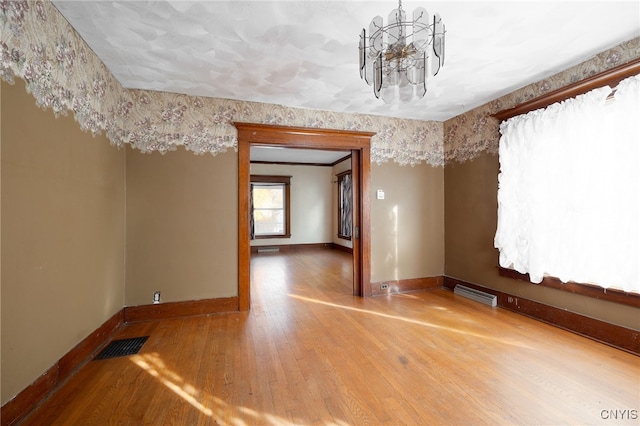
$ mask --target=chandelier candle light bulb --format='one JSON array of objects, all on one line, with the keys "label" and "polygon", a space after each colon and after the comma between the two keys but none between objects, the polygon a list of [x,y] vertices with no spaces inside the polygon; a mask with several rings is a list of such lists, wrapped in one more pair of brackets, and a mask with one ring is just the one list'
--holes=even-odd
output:
[{"label": "chandelier candle light bulb", "polygon": [[408,20],[399,0],[399,6],[389,14],[387,26],[383,25],[383,19],[379,16],[374,17],[369,26],[369,36],[364,28],[360,34],[359,53],[360,75],[373,89],[375,96],[387,103],[404,103],[424,97],[427,91],[427,80],[429,76],[435,76],[444,64],[445,27],[439,14],[430,15],[422,6],[414,10],[412,20]]}]

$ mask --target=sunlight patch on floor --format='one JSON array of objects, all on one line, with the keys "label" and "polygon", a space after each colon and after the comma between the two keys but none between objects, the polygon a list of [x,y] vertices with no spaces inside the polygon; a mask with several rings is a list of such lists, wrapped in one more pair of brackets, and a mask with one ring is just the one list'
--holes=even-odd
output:
[{"label": "sunlight patch on floor", "polygon": [[395,315],[387,314],[370,310],[337,304],[316,299],[309,298],[293,294],[289,294],[289,297],[303,301],[351,311],[368,314],[391,319],[398,320],[414,324],[461,334],[468,335],[508,345],[515,346],[527,349],[534,349],[517,341],[510,341],[503,339],[481,334],[474,332],[444,326],[436,324]]},{"label": "sunlight patch on floor", "polygon": [[[292,422],[274,414],[262,413],[248,407],[241,406],[233,407],[220,398],[212,395],[205,391],[198,391],[194,386],[185,383],[179,375],[167,368],[158,353],[148,353],[131,356],[132,361],[185,401],[207,416],[215,419],[216,424],[231,426],[244,426],[248,424],[257,424],[273,426],[295,426],[301,423]],[[346,422],[339,420],[324,422],[324,426],[347,426]],[[214,409],[207,407],[202,401],[208,402]]]},{"label": "sunlight patch on floor", "polygon": [[[425,298],[419,296],[415,294],[407,293],[396,293],[394,294],[389,294],[390,297],[405,299],[417,300],[418,301],[426,302]],[[449,309],[442,306],[435,306],[431,304],[429,306],[430,309],[434,309],[444,311],[449,311]],[[424,294],[424,291],[419,291],[421,295]]]},{"label": "sunlight patch on floor", "polygon": [[213,414],[212,410],[206,407],[197,400],[198,392],[192,385],[180,385],[175,382],[183,382],[182,378],[173,372],[167,369],[157,353],[136,355],[131,358],[133,362],[150,374],[175,393],[204,414],[211,417]]}]

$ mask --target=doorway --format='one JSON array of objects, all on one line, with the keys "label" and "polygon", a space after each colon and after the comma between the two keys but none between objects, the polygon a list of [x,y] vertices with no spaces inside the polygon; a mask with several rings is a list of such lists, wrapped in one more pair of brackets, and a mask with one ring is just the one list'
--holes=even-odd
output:
[{"label": "doorway", "polygon": [[353,198],[354,205],[353,220],[353,295],[365,297],[371,295],[370,282],[370,192],[369,188],[370,176],[370,139],[376,133],[281,126],[249,123],[234,123],[238,131],[238,204],[239,208],[238,239],[238,290],[239,310],[248,311],[251,305],[250,286],[250,258],[251,257],[249,207],[250,177],[250,147],[254,145],[275,146],[304,149],[345,150],[351,151],[352,158]]}]

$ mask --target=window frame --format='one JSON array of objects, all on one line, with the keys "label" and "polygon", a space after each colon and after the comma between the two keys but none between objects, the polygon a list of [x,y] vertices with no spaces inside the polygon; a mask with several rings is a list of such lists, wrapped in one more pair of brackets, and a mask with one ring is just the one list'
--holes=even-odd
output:
[{"label": "window frame", "polygon": [[[540,108],[544,108],[554,103],[568,99],[606,85],[613,87],[617,86],[619,82],[640,72],[640,57],[628,62],[560,88],[507,109],[501,110],[491,115],[500,122],[514,116],[527,113]],[[563,283],[556,277],[545,277],[540,284],[531,283],[528,274],[522,274],[515,270],[497,265],[498,272],[500,276],[527,282],[533,285],[552,288],[558,290],[635,307],[640,307],[640,294],[627,292],[613,288],[606,289],[586,283],[579,283],[575,282]]]},{"label": "window frame", "polygon": [[[283,205],[284,223],[284,233],[280,234],[259,234],[261,235],[254,234],[254,239],[291,238],[290,216],[290,186],[291,176],[267,175],[250,175],[250,184],[270,184],[283,185],[284,189]],[[252,187],[250,191],[250,196],[253,197]]]},{"label": "window frame", "polygon": [[[338,238],[350,241],[352,239],[353,231],[353,220],[351,220],[351,235],[346,235],[341,233],[342,227],[342,215],[343,207],[342,200],[343,202],[342,193],[342,182],[346,176],[351,176],[353,171],[349,170],[344,172],[343,172],[336,175],[337,181],[337,196],[338,200],[337,205],[337,234]],[[351,186],[353,181],[351,177]]]},{"label": "window frame", "polygon": [[609,287],[605,288],[595,285],[570,281],[571,282],[564,283],[559,279],[555,277],[549,276],[544,277],[540,283],[532,283],[527,273],[523,274],[513,269],[503,267],[498,265],[498,272],[500,276],[518,280],[542,287],[547,287],[562,291],[617,303],[635,307],[640,307],[640,294]]}]

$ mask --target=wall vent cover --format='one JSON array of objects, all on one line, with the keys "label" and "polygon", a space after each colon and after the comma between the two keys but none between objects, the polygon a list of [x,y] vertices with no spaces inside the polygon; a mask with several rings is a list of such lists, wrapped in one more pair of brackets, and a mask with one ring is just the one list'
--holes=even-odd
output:
[{"label": "wall vent cover", "polygon": [[96,358],[96,360],[112,358],[137,354],[147,340],[149,336],[117,340],[112,341],[108,346],[104,348]]}]

